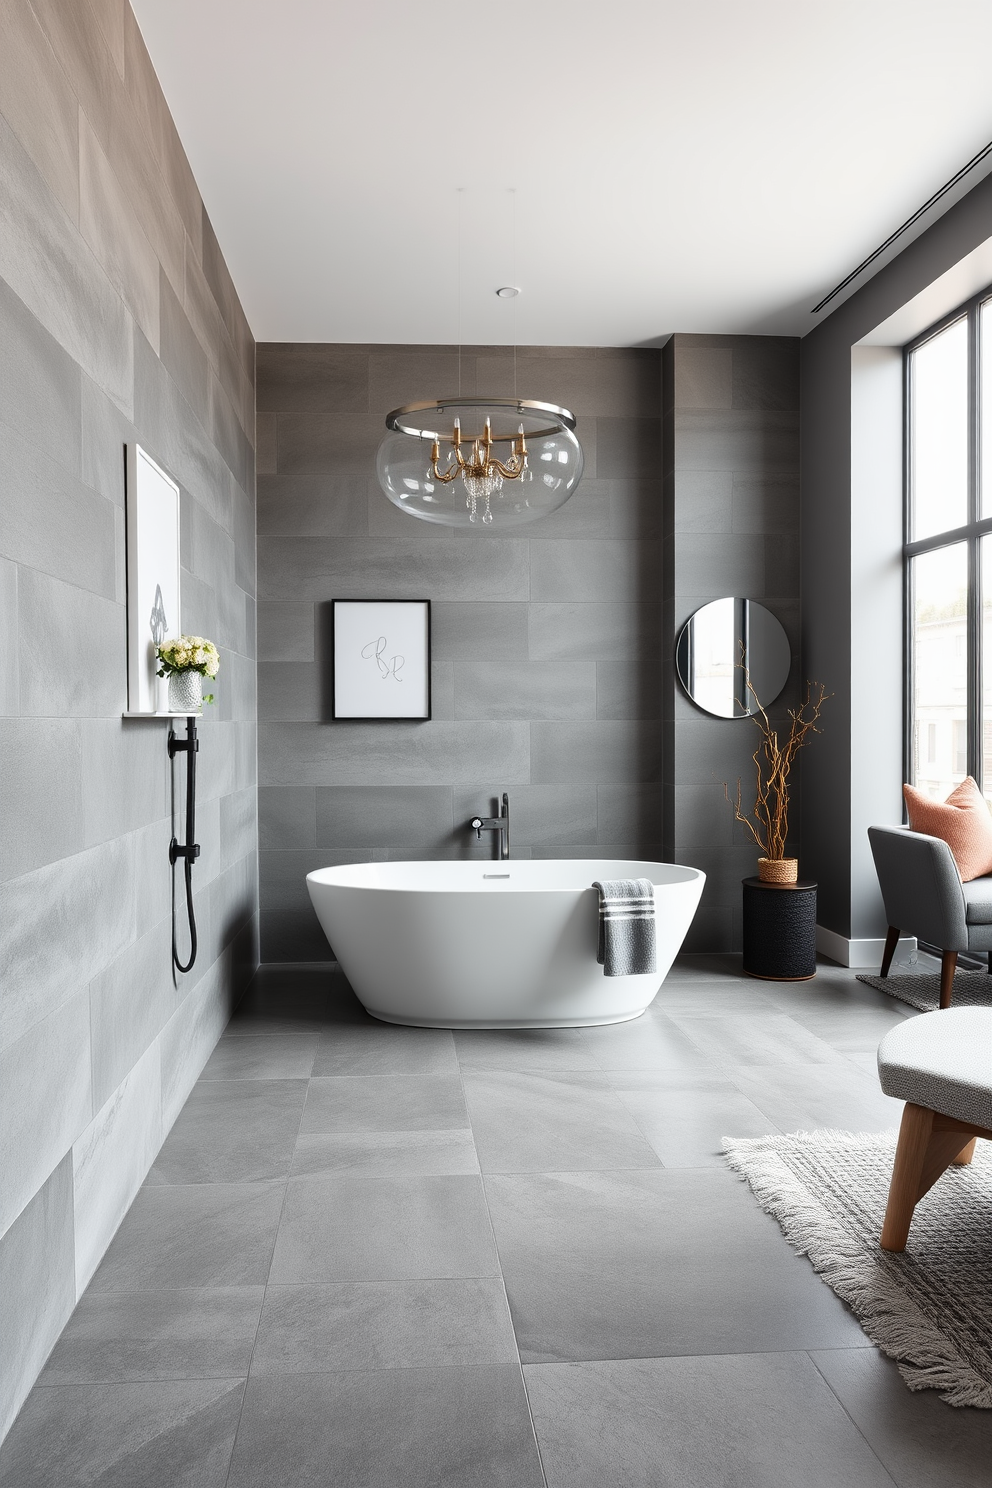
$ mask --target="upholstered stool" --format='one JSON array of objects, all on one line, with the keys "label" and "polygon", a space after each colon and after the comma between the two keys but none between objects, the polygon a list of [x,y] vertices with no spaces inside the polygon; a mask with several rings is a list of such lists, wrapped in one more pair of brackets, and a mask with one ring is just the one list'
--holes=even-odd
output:
[{"label": "upholstered stool", "polygon": [[881,1240],[882,1249],[901,1252],[905,1248],[915,1206],[951,1164],[969,1164],[978,1137],[992,1140],[992,1008],[965,1007],[927,1013],[907,1020],[887,1034],[878,1049],[879,1078],[884,1093],[907,1101],[902,1119]]}]

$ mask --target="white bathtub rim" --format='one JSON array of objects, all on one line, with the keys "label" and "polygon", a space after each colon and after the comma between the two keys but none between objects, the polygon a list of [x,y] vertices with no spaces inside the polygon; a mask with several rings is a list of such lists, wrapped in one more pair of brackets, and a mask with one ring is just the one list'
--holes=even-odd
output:
[{"label": "white bathtub rim", "polygon": [[[604,877],[608,868],[629,870],[624,877],[649,877],[655,888],[672,888],[706,880],[705,871],[686,864],[662,863],[656,860],[603,858],[516,859],[503,863],[464,859],[392,860],[387,863],[358,862],[353,864],[340,864],[312,870],[305,875],[307,883],[335,889],[382,893],[438,894],[442,895],[486,892],[539,894],[544,893],[579,892],[592,886],[593,880],[570,884],[548,878],[546,882],[512,882],[513,871],[567,868]],[[349,877],[355,870],[380,871],[392,869],[412,871],[425,870],[418,881],[405,881],[399,872],[392,881],[377,882]],[[634,873],[635,869],[659,869],[666,875],[657,880],[648,872]],[[455,881],[447,883],[437,881],[444,873],[451,873]],[[487,870],[476,878],[468,872],[474,870]]]}]

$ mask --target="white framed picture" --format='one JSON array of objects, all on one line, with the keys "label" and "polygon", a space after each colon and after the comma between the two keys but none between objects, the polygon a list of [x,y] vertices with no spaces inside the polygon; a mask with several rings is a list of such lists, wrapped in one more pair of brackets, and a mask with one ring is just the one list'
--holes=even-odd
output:
[{"label": "white framed picture", "polygon": [[430,601],[334,600],[332,604],[333,620],[333,718],[367,721],[385,719],[427,720],[431,717],[430,674]]},{"label": "white framed picture", "polygon": [[126,487],[126,539],[128,679],[128,711],[145,714],[167,711],[167,680],[156,675],[158,665],[156,648],[164,639],[180,636],[180,488],[137,443],[127,444]]}]

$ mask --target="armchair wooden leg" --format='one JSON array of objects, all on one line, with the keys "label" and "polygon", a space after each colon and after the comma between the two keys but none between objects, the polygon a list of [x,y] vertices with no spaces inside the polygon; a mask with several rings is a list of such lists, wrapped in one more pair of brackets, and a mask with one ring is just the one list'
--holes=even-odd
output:
[{"label": "armchair wooden leg", "polygon": [[975,1150],[977,1138],[972,1138],[953,1160],[953,1165],[966,1165],[970,1164],[973,1158]]},{"label": "armchair wooden leg", "polygon": [[944,1009],[951,1007],[953,984],[958,952],[945,950],[942,952],[940,980],[940,993],[939,1008]]},{"label": "armchair wooden leg", "polygon": [[[898,942],[900,933],[899,928],[890,925],[887,930],[880,972],[880,977],[887,977]],[[990,953],[990,970],[992,970],[992,953]]]}]

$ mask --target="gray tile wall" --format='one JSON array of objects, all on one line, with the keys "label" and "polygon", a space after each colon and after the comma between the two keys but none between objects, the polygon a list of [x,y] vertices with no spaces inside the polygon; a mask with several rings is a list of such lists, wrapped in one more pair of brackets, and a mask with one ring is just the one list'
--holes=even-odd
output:
[{"label": "gray tile wall", "polygon": [[[672,659],[677,636],[688,616],[702,604],[727,594],[761,600],[781,621],[791,640],[794,660],[789,685],[771,711],[780,718],[799,693],[799,340],[790,338],[678,334],[665,346],[665,740],[666,856],[704,869],[708,876],[704,897],[686,943],[686,950],[729,950],[740,948],[741,879],[756,872],[757,848],[734,819],[722,786],[742,778],[745,802],[755,772],[751,755],[758,744],[757,728],[748,720],[718,720],[694,707],[677,682]],[[798,852],[798,836],[790,837],[790,851]],[[798,803],[794,804],[792,824],[798,826]]]},{"label": "gray tile wall", "polygon": [[[146,1172],[256,960],[254,345],[127,0],[0,0],[0,873],[0,1436],[6,1429]],[[201,938],[197,968],[175,986],[171,975],[168,765],[164,724],[121,723],[126,702],[123,445],[134,437],[171,471],[182,487],[183,625],[216,639],[224,657],[216,707],[202,727],[196,906]]]},{"label": "gray tile wall", "polygon": [[[518,393],[563,404],[575,411],[587,461],[582,486],[560,512],[512,535],[471,535],[418,522],[394,511],[377,486],[373,463],[387,410],[408,401],[446,395],[459,386],[456,348],[272,344],[258,347],[259,774],[262,960],[321,960],[332,955],[309,906],[305,872],[329,863],[377,859],[490,856],[492,840],[477,844],[465,824],[506,788],[511,796],[514,853],[520,856],[656,856],[661,853],[661,452],[660,353],[646,350],[530,348],[517,351]],[[433,720],[424,724],[332,722],[327,697],[327,603],[336,597],[430,597],[433,617]],[[467,348],[460,355],[463,392],[512,393],[514,357],[508,349]]]}]

